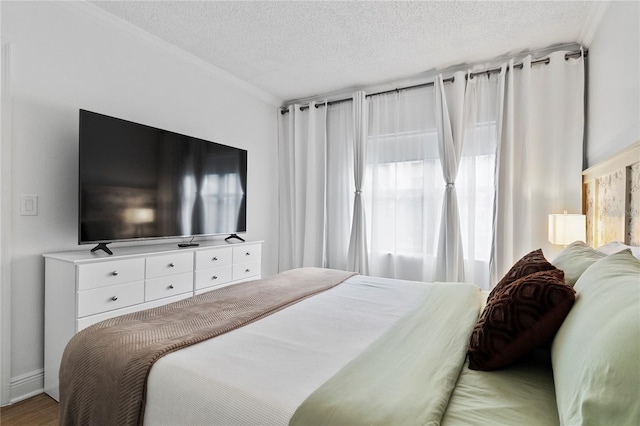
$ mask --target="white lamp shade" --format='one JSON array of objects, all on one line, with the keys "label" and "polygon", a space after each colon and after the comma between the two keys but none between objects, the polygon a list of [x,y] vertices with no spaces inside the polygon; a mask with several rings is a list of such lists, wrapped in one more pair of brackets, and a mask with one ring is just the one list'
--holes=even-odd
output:
[{"label": "white lamp shade", "polygon": [[548,239],[552,244],[563,245],[568,245],[575,241],[586,241],[586,216],[579,214],[549,214],[548,235]]}]

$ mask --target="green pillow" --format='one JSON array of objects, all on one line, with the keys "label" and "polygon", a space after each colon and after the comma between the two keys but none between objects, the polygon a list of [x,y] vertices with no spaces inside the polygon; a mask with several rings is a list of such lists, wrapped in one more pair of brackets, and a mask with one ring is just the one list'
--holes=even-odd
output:
[{"label": "green pillow", "polygon": [[576,241],[563,249],[551,263],[556,267],[564,271],[565,275],[565,283],[573,287],[584,271],[595,262],[606,256],[604,253],[599,252],[580,241]]},{"label": "green pillow", "polygon": [[578,297],[555,337],[552,346],[552,361],[558,411],[561,425],[640,425],[640,260],[634,258],[629,249],[603,258],[592,265],[583,273],[574,286]]}]

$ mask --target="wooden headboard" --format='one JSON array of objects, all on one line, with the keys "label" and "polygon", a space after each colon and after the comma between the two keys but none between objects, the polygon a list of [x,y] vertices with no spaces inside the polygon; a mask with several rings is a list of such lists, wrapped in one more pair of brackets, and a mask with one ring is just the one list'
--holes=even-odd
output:
[{"label": "wooden headboard", "polygon": [[587,169],[582,173],[583,191],[583,212],[586,216],[587,228],[587,244],[596,248],[604,244],[614,241],[619,241],[629,245],[640,246],[640,140],[610,158]]}]

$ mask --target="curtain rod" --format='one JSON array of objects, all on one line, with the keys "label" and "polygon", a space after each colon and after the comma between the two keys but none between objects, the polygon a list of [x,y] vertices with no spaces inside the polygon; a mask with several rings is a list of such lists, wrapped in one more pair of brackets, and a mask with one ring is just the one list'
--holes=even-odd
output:
[{"label": "curtain rod", "polygon": [[[383,91],[369,94],[365,94],[367,98],[370,97],[396,92],[424,87],[434,86],[435,82],[427,82],[425,83]],[[486,74],[488,76],[491,74],[499,73],[502,68],[495,68],[482,71],[472,72],[465,76],[465,79],[471,78],[472,79],[477,76]],[[587,58],[588,54],[588,49],[585,49],[565,54],[565,60],[572,58],[580,57],[582,55]],[[318,108],[324,106],[328,106],[348,101],[352,101],[352,98],[345,98],[316,104],[315,107]],[[542,64],[549,64],[551,59],[547,57],[542,59],[531,61],[531,65]],[[522,62],[514,65],[514,69],[522,69],[524,64]],[[443,82],[455,82],[454,76],[443,80]],[[290,110],[282,108],[281,115],[287,114]],[[299,108],[302,111],[309,108],[309,105],[304,105]]]}]

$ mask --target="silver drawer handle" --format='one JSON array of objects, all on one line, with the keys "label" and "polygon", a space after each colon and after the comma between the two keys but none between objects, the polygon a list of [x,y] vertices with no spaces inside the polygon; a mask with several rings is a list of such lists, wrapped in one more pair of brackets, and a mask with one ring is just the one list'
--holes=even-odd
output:
[{"label": "silver drawer handle", "polygon": [[174,285],[171,284],[171,286],[170,284],[168,288],[170,289],[174,289]]},{"label": "silver drawer handle", "polygon": [[173,266],[174,268],[175,264],[173,262],[168,265],[168,266],[172,268]]},{"label": "silver drawer handle", "polygon": [[212,259],[213,261],[217,261],[218,259],[215,255]]},{"label": "silver drawer handle", "polygon": [[213,277],[212,275],[212,280],[214,280],[218,279],[218,278],[215,274]]},{"label": "silver drawer handle", "polygon": [[110,299],[113,301],[117,301],[118,299],[118,297],[116,296],[114,296]]},{"label": "silver drawer handle", "polygon": [[113,276],[117,276],[119,274],[118,271],[114,271],[110,274]]}]

